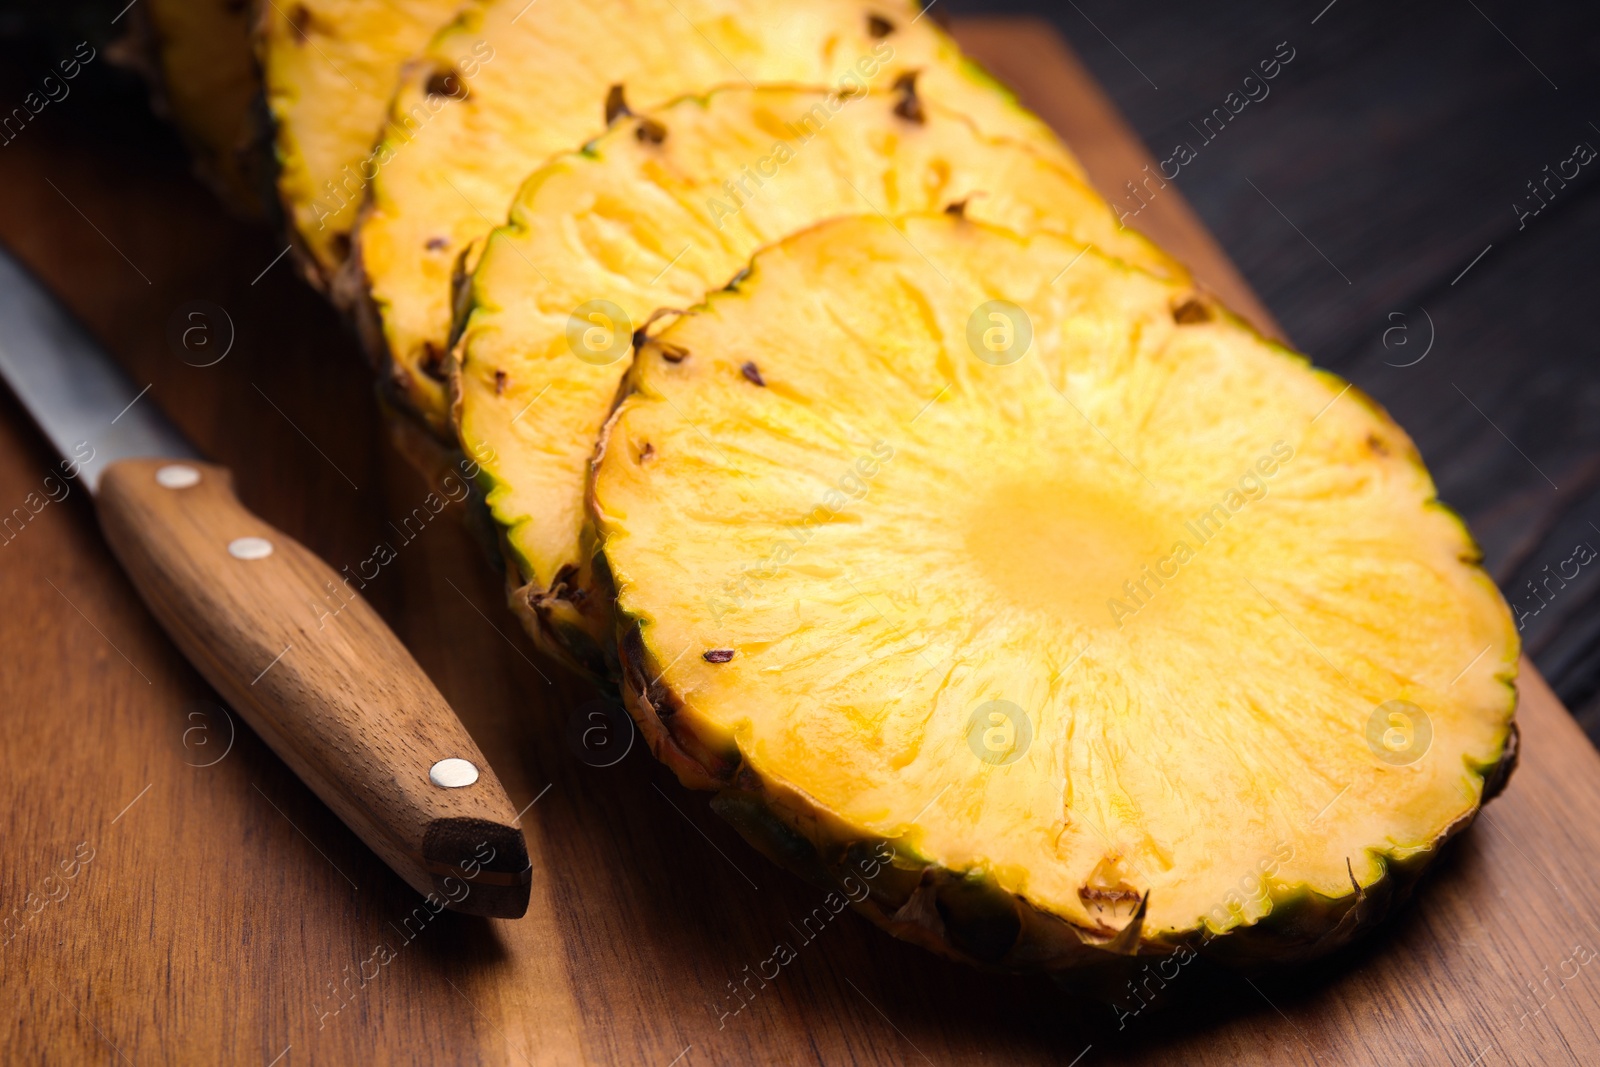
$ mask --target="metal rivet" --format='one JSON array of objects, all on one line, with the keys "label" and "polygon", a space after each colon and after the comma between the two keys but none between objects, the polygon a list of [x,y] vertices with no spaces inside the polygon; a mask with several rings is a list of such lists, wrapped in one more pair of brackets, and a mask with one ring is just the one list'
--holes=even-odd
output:
[{"label": "metal rivet", "polygon": [[228,548],[230,555],[241,560],[258,560],[270,556],[274,550],[272,543],[264,538],[249,536],[237,538],[229,543]]},{"label": "metal rivet", "polygon": [[470,761],[458,758],[448,758],[439,761],[430,768],[429,779],[434,785],[444,788],[459,788],[471,785],[479,779],[479,769]]},{"label": "metal rivet", "polygon": [[182,464],[169,464],[158,469],[155,476],[157,483],[164,488],[173,489],[179,489],[188,488],[198,484],[201,479],[200,472],[194,467]]}]

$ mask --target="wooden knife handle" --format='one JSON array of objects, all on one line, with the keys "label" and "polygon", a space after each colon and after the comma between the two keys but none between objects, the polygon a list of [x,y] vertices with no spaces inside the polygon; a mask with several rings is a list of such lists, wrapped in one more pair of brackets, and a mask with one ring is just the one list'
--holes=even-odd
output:
[{"label": "wooden knife handle", "polygon": [[493,771],[442,695],[380,617],[356,592],[363,579],[339,574],[310,552],[245,509],[233,493],[231,474],[223,467],[187,461],[129,458],[103,471],[96,507],[106,538],[155,617],[208,681],[324,802],[412,887],[461,912],[519,918],[529,905],[531,869],[516,810]]}]

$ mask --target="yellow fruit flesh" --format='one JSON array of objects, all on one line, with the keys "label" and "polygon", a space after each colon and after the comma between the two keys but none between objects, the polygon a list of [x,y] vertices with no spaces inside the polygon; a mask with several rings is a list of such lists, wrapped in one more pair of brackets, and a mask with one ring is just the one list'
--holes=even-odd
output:
[{"label": "yellow fruit flesh", "polygon": [[348,241],[366,185],[381,166],[374,148],[403,64],[460,8],[462,0],[298,0],[294,3],[268,4],[263,11],[257,38],[269,109],[276,125],[279,192],[297,236],[322,280],[328,278],[348,254]]},{"label": "yellow fruit flesh", "polygon": [[[903,72],[916,71],[921,95],[971,115],[983,130],[1031,138],[1065,165],[1076,166],[1044,126],[962,59],[952,43],[903,1],[817,0],[802,5],[779,0],[588,0],[493,0],[470,8],[429,44],[418,64],[404,75],[389,118],[392,135],[379,149],[385,160],[371,187],[371,212],[358,227],[356,243],[387,353],[398,366],[402,396],[440,432],[448,432],[442,364],[449,336],[451,272],[468,246],[501,222],[522,179],[554,153],[575,149],[604,130],[607,91],[621,84],[632,107],[643,110],[683,94],[732,83],[850,84],[885,89]],[[457,76],[466,98],[430,96],[426,86],[446,74]]]},{"label": "yellow fruit flesh", "polygon": [[148,0],[144,12],[155,34],[163,96],[174,120],[189,142],[201,170],[233,208],[253,216],[262,212],[261,193],[253,166],[258,128],[251,111],[260,87],[249,38],[250,7],[230,0]]},{"label": "yellow fruit flesh", "polygon": [[1062,233],[1154,270],[1181,275],[1180,269],[1134,231],[1120,230],[1108,206],[1074,174],[1016,141],[981,135],[968,120],[929,102],[920,102],[920,121],[905,118],[907,97],[898,93],[838,97],[812,89],[738,88],[681,100],[648,116],[620,121],[584,151],[557,158],[528,179],[511,211],[511,224],[491,235],[472,282],[473,307],[460,343],[457,412],[462,441],[494,484],[487,497],[525,580],[545,590],[584,559],[584,481],[593,445],[631,359],[630,337],[657,307],[689,307],[740,269],[755,249],[827,217],[853,213],[935,211],[965,200],[968,215],[1028,230]]},{"label": "yellow fruit flesh", "polygon": [[[1346,898],[1381,879],[1388,861],[1418,858],[1473,812],[1508,739],[1518,641],[1508,613],[1458,520],[1442,507],[1410,441],[1375,404],[1168,283],[1051,236],[1021,237],[961,220],[855,218],[824,224],[758,255],[750,277],[675,324],[643,350],[595,471],[591,502],[623,616],[640,627],[650,675],[675,695],[670,730],[760,776],[796,825],[832,823],[834,837],[894,840],[934,865],[977,874],[1095,939],[1125,926],[1147,893],[1144,938],[1157,944],[1249,924],[1297,901]],[[1006,350],[1003,326],[977,310],[996,299],[1024,308],[1032,341]]]}]

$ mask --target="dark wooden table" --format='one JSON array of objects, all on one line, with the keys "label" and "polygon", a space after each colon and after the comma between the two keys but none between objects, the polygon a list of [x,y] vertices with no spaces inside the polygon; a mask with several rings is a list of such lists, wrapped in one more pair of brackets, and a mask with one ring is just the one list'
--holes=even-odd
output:
[{"label": "dark wooden table", "polygon": [[[1423,888],[1423,897],[1352,952],[1252,987],[1239,975],[1201,969],[1166,1010],[1122,1027],[1109,1009],[1043,983],[985,976],[886,937],[852,914],[728,1026],[714,1007],[818,892],[759,859],[636,745],[625,759],[595,768],[565,741],[576,708],[592,696],[578,681],[535,661],[503,606],[498,580],[453,517],[440,516],[365,591],[461,714],[519,805],[539,878],[528,917],[511,923],[442,914],[408,938],[417,901],[216,699],[158,630],[109,558],[81,493],[48,506],[0,549],[0,902],[19,909],[0,946],[0,1057],[29,1063],[1600,1063],[1600,758],[1544,686],[1528,671],[1522,683],[1523,769]],[[272,235],[231,221],[189,174],[173,137],[114,81],[82,82],[61,106],[0,148],[0,237],[70,303],[192,437],[239,473],[241,495],[336,566],[363,560],[428,490],[388,447],[349,333],[279,258]],[[1317,331],[1361,310],[1342,302],[1365,284],[1349,241],[1360,210],[1385,211],[1384,190],[1341,190],[1349,216],[1318,214],[1316,191],[1293,192],[1306,160],[1280,161],[1265,143],[1235,230],[1210,219],[1292,336],[1395,406],[1439,470],[1447,497],[1510,534],[1537,534],[1558,510],[1529,481],[1493,497],[1526,451],[1565,491],[1567,469],[1551,470],[1595,422],[1581,418],[1583,364],[1567,348],[1516,338],[1566,330],[1583,353],[1576,295],[1564,312],[1503,328],[1521,364],[1459,362],[1499,328],[1481,309],[1503,299],[1494,284],[1462,304],[1406,288],[1439,325],[1438,347],[1412,368],[1387,368],[1418,349],[1382,348],[1386,304],[1342,356],[1319,350]],[[1036,24],[962,22],[964,40],[1068,135],[1103,188],[1144,163],[1133,140],[1063,48]],[[1178,195],[1158,196],[1142,220],[1239,306],[1265,314]],[[6,392],[0,391],[0,501],[35,491],[55,459]],[[194,367],[167,340],[173,318],[191,299],[228,311],[235,346],[213,367]],[[1528,384],[1515,368],[1575,367],[1546,419],[1504,406]],[[1206,71],[1220,100],[1232,79],[1205,57],[1203,31],[1210,17],[1241,33],[1235,15],[1196,15],[1168,37],[1201,57],[1170,61]],[[1456,383],[1516,441],[1472,426],[1443,400],[1433,418],[1404,408]],[[1301,50],[1224,138],[1290,100]],[[0,82],[27,86],[36,53],[0,57]],[[1453,291],[1522,243],[1485,236],[1495,247]],[[1101,70],[1158,146],[1128,85]],[[1203,213],[1217,210],[1187,172],[1180,179]],[[1454,246],[1418,245],[1420,258],[1450,259]],[[1296,225],[1352,279],[1345,286]]]},{"label": "dark wooden table", "polygon": [[[1600,151],[1600,10],[1591,5],[1499,0],[1294,0],[1231,0],[1223,5],[1173,0],[943,0],[954,11],[1045,15],[1061,30],[1159,161],[1185,143],[1196,151],[1173,180],[1297,345],[1383,402],[1421,447],[1445,500],[1466,516],[1508,601],[1522,608],[1524,647],[1592,738],[1600,741],[1600,564],[1569,564],[1579,543],[1600,546],[1600,302],[1600,158],[1559,173],[1580,142]],[[1258,64],[1274,59],[1281,42],[1294,57],[1263,85]]]}]

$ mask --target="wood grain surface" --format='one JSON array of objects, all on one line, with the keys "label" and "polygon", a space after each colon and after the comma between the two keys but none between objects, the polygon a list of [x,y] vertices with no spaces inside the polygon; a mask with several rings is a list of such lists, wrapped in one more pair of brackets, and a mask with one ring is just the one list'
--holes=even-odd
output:
[{"label": "wood grain surface", "polygon": [[[1533,671],[1523,674],[1523,765],[1401,914],[1356,948],[1302,973],[1244,976],[1192,963],[1151,1008],[1111,1007],[1038,981],[981,975],[885,937],[848,911],[807,942],[788,925],[818,905],[820,892],[769,866],[654,762],[584,686],[534,657],[502,603],[502,583],[450,509],[410,536],[393,526],[430,492],[387,446],[354,341],[278,257],[284,246],[225,217],[159,134],[88,114],[33,128],[6,148],[0,175],[0,237],[60,293],[192,438],[237,473],[242,501],[339,568],[392,544],[396,556],[365,591],[463,718],[520,809],[537,880],[523,920],[414,915],[420,901],[217,698],[156,625],[113,560],[78,489],[6,529],[0,549],[0,753],[1,1049],[15,1062],[104,1063],[882,1064],[1588,1064],[1600,1061],[1600,907],[1587,891],[1600,877],[1600,758]],[[1141,150],[1072,57],[1039,22],[959,23],[961,39],[1064,131],[1100,180],[1105,160]],[[9,396],[0,396],[0,511],[41,497],[56,461]],[[1263,314],[1175,194],[1148,224],[1235,305]],[[175,314],[197,298],[223,309],[213,341],[233,345],[211,366],[168,338]],[[779,940],[794,943],[798,957],[765,984],[749,976]]]}]

